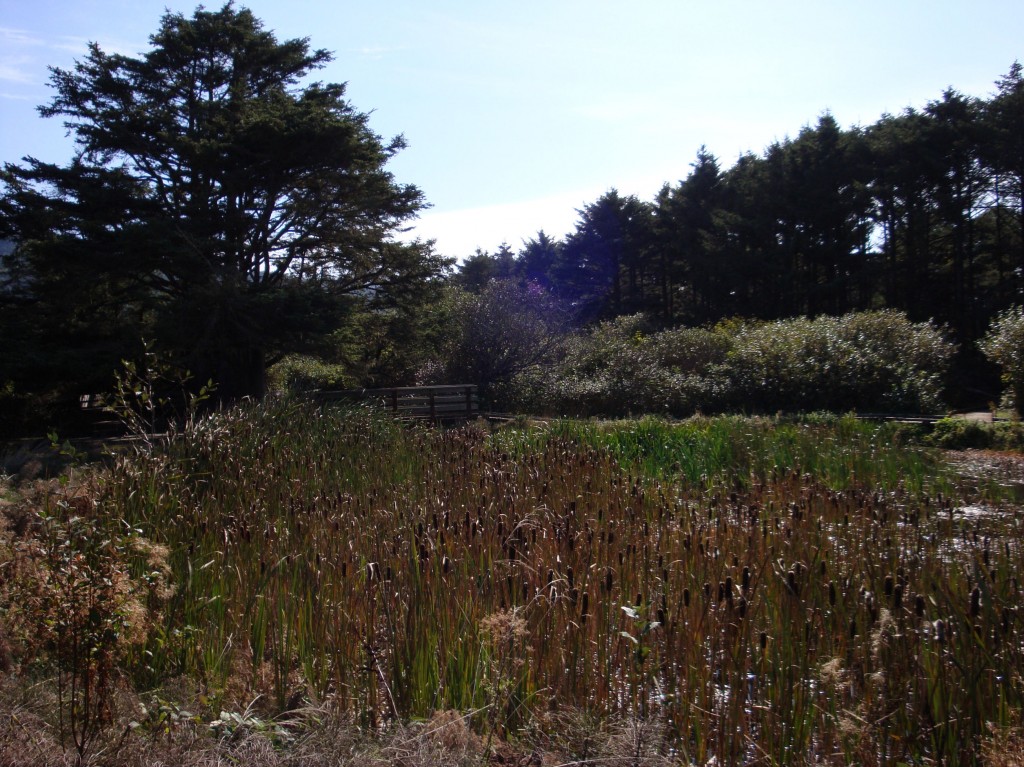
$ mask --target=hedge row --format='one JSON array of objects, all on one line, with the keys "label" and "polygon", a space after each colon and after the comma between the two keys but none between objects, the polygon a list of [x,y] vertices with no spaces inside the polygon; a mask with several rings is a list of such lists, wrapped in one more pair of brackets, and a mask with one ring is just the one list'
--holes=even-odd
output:
[{"label": "hedge row", "polygon": [[931,412],[942,409],[942,381],[955,348],[931,323],[913,323],[896,311],[878,311],[812,319],[800,318],[768,322],[730,322],[708,329],[684,328],[653,332],[642,316],[621,317],[566,340],[559,357],[546,366],[533,368],[494,390],[495,401],[510,408],[572,416],[617,416],[649,412],[681,416],[702,412],[848,411]]}]

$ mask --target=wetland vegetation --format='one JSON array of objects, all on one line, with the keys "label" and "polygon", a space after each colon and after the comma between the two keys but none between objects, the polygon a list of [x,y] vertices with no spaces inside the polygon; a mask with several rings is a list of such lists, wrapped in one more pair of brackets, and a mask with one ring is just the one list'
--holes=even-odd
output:
[{"label": "wetland vegetation", "polygon": [[[403,425],[368,412],[322,409],[290,399],[200,417],[158,446],[117,456],[103,472],[73,469],[70,481],[20,488],[20,500],[6,504],[2,575],[6,692],[20,718],[1,727],[6,748],[25,739],[100,763],[127,763],[140,754],[206,754],[262,744],[268,763],[481,763],[515,753],[543,764],[884,764],[977,763],[987,754],[1012,748],[1024,693],[1019,574],[1024,560],[1020,513],[1005,475],[991,481],[960,476],[936,450],[907,443],[905,427],[840,418],[700,418],[683,421],[529,422],[444,429]],[[349,737],[345,754],[325,745],[324,732],[342,722]]]}]

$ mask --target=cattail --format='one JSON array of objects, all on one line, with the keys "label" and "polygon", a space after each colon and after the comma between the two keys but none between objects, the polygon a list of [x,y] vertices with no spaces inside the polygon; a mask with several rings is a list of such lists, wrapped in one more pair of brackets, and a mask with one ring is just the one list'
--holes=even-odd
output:
[{"label": "cattail", "polygon": [[759,642],[761,650],[765,651],[767,646],[768,636],[766,631],[761,631],[759,637]]},{"label": "cattail", "polygon": [[892,575],[886,575],[884,583],[884,592],[886,596],[891,596],[893,592],[894,582]]},{"label": "cattail", "polygon": [[585,624],[589,613],[588,612],[589,597],[587,592],[584,592],[582,597],[581,618],[581,623]]},{"label": "cattail", "polygon": [[828,599],[830,606],[835,606],[837,595],[835,584],[834,582],[830,581],[828,585]]},{"label": "cattail", "polygon": [[848,634],[851,640],[857,636],[858,631],[855,617],[850,619]]},{"label": "cattail", "polygon": [[901,609],[904,587],[902,583],[897,583],[893,592],[893,607],[897,610]]},{"label": "cattail", "polygon": [[980,612],[981,594],[979,586],[975,586],[970,595],[970,613],[971,617],[977,617]]},{"label": "cattail", "polygon": [[683,599],[684,607],[689,607],[690,603],[690,592],[688,588],[684,588],[683,593]]},{"label": "cattail", "polygon": [[946,640],[946,627],[944,621],[939,619],[934,622],[934,628],[936,640],[939,644],[945,644]]},{"label": "cattail", "polygon": [[743,569],[741,582],[742,584],[742,588],[744,592],[748,591],[750,586],[750,569],[746,565]]}]

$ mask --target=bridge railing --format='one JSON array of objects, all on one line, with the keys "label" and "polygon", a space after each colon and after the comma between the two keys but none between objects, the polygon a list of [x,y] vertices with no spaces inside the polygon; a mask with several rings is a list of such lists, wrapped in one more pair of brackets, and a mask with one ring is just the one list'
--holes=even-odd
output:
[{"label": "bridge railing", "polygon": [[375,405],[401,418],[427,419],[433,421],[456,420],[472,418],[479,414],[480,406],[476,385],[448,385],[367,389],[355,389],[332,391],[316,391],[313,396],[320,403],[341,402],[355,402]]}]

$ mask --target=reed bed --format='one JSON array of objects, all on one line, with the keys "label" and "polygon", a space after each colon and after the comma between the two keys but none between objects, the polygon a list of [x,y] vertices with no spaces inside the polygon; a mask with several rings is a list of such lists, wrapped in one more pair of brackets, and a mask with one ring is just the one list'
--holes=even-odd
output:
[{"label": "reed bed", "polygon": [[222,413],[195,423],[160,451],[120,459],[113,467],[102,504],[106,517],[167,548],[175,586],[147,643],[127,667],[141,690],[184,674],[201,680],[213,708],[238,706],[258,692],[276,714],[303,700],[329,703],[369,727],[449,709],[470,713],[477,732],[500,737],[541,729],[565,712],[659,723],[658,750],[683,764],[968,763],[976,760],[991,726],[1008,728],[1022,710],[1024,647],[1017,608],[1024,555],[1019,512],[993,503],[971,514],[933,455],[899,446],[888,429],[843,419],[807,424],[737,418],[610,425],[567,423],[492,431],[476,426],[445,430],[403,425],[362,412],[323,410],[292,401]]}]

